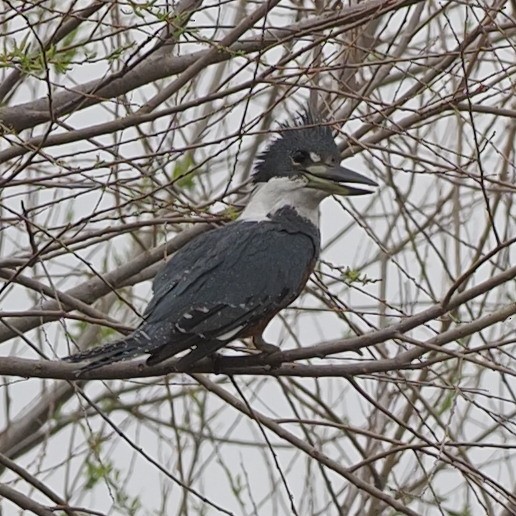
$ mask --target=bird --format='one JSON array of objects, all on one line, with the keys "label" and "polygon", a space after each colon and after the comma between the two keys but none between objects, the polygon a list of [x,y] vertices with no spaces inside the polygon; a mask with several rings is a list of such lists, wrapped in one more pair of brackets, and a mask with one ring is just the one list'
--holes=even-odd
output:
[{"label": "bird", "polygon": [[355,196],[373,193],[378,185],[375,181],[340,165],[341,156],[330,127],[313,109],[307,108],[289,121],[280,125],[277,137],[256,157],[252,178],[253,188],[246,206],[235,220],[225,225],[198,235],[177,251],[153,279],[153,296],[145,310],[141,324],[128,336],[120,340],[63,358],[72,363],[88,362],[79,369],[79,375],[109,364],[149,354],[145,364],[152,366],[186,351],[173,366],[178,371],[187,371],[203,358],[211,356],[235,339],[251,338],[256,349],[264,353],[275,352],[278,347],[265,341],[262,335],[269,322],[300,295],[315,267],[320,251],[319,204],[330,195]]}]

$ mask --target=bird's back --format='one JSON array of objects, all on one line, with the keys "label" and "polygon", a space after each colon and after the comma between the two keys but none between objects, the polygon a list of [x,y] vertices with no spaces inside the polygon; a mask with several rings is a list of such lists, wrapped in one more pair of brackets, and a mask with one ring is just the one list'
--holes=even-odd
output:
[{"label": "bird's back", "polygon": [[317,228],[290,208],[283,208],[264,221],[237,221],[198,236],[179,250],[156,276],[153,283],[153,297],[145,311],[144,320],[138,329],[127,339],[80,354],[68,358],[72,361],[92,360],[85,370],[116,361],[129,359],[144,353],[150,353],[148,364],[157,363],[192,347],[199,348],[198,355],[209,354],[235,338],[250,336],[255,328],[263,328],[274,315],[298,297],[315,265],[320,250],[320,236]]}]

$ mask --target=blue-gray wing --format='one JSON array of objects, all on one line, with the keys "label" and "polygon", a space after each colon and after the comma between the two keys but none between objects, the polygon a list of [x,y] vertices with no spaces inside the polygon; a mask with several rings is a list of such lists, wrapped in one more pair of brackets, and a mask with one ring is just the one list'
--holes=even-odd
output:
[{"label": "blue-gray wing", "polygon": [[219,347],[236,338],[248,335],[253,328],[267,322],[281,309],[288,305],[300,294],[313,268],[319,252],[319,234],[315,227],[304,224],[288,223],[239,221],[199,236],[177,252],[156,277],[153,284],[154,295],[145,312],[145,320],[139,331],[145,334],[148,344],[145,351],[152,354],[148,363],[156,363],[192,346],[200,346],[211,341],[210,352],[214,341],[220,343]]}]

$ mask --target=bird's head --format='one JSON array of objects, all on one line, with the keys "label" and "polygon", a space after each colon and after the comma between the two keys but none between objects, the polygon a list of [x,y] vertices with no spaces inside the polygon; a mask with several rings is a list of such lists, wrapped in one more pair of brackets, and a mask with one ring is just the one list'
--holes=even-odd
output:
[{"label": "bird's head", "polygon": [[340,165],[341,157],[330,128],[326,125],[322,125],[321,120],[309,110],[302,114],[290,125],[282,125],[280,131],[280,137],[273,141],[265,151],[259,155],[253,177],[254,182],[258,184],[268,182],[272,179],[283,177],[302,181],[307,188],[317,190],[322,196],[333,195],[351,196],[372,193],[373,189],[378,186],[374,181]]}]

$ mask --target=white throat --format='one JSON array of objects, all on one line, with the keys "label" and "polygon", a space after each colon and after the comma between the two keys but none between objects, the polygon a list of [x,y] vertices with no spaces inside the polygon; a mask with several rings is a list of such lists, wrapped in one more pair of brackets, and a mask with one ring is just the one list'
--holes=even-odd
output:
[{"label": "white throat", "polygon": [[238,220],[260,221],[269,220],[268,215],[272,215],[280,209],[287,206],[292,207],[301,216],[307,219],[317,227],[319,226],[319,204],[328,194],[318,190],[306,187],[306,182],[301,178],[278,177],[270,179],[268,182],[258,184],[253,192],[247,205],[239,217]]}]

